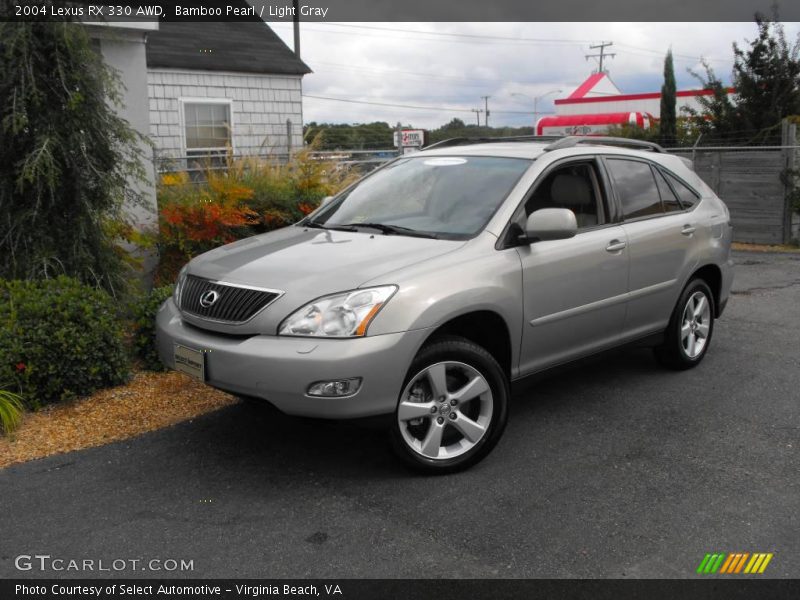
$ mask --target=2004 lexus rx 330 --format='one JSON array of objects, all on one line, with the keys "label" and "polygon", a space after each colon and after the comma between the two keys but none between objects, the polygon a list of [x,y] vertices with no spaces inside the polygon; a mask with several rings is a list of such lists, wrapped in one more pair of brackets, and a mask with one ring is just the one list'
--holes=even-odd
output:
[{"label": "2004 lexus rx 330", "polygon": [[731,229],[728,209],[681,158],[664,153],[657,145],[605,138],[565,138],[556,142],[510,140],[474,142],[456,139],[398,159],[358,181],[295,225],[220,247],[195,258],[181,271],[173,297],[162,306],[157,317],[158,349],[163,362],[230,393],[265,400],[287,414],[339,419],[391,414],[391,437],[397,453],[413,466],[437,472],[452,471],[478,462],[499,441],[507,419],[510,382],[628,342],[651,342],[661,363],[678,370],[697,366],[709,349],[715,320],[724,309],[732,282]]}]

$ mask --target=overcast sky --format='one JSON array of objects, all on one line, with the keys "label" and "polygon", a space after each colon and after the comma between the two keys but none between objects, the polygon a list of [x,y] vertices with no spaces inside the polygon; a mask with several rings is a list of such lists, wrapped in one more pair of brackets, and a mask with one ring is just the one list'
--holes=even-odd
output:
[{"label": "overcast sky", "polygon": [[[593,42],[614,41],[606,69],[623,93],[654,92],[661,88],[664,55],[669,47],[673,49],[678,90],[699,87],[686,69],[700,69],[700,58],[705,57],[724,81],[729,82],[732,63],[732,42],[755,38],[755,24],[751,23],[424,23],[301,23],[301,54],[314,72],[303,79],[304,95],[423,107],[418,109],[349,103],[308,97],[304,98],[304,122],[359,123],[382,121],[432,129],[456,117],[475,124],[477,116],[469,110],[483,107],[481,96],[489,95],[490,125],[532,126],[535,96],[547,95],[537,102],[540,113],[553,111],[552,99],[566,96],[597,68],[596,62],[584,58]],[[268,23],[289,46],[293,48],[292,23]],[[799,23],[785,23],[787,38],[793,42],[800,30]]]}]

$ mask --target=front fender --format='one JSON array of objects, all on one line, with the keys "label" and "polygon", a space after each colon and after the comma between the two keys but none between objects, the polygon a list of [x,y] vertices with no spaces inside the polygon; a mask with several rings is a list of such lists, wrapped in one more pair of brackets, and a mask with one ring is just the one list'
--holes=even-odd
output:
[{"label": "front fender", "polygon": [[368,335],[375,335],[440,327],[452,319],[476,311],[489,311],[498,314],[506,324],[511,338],[512,363],[512,375],[517,372],[523,316],[521,263],[518,255],[513,249],[503,250],[487,249],[476,245],[468,251],[455,253],[397,273],[393,281],[375,279],[365,284],[396,283],[399,289],[370,325]]}]

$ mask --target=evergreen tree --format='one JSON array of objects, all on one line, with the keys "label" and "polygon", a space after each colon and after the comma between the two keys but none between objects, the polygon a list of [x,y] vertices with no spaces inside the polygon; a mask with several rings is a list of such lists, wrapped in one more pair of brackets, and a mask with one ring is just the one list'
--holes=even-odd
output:
[{"label": "evergreen tree", "polygon": [[664,63],[664,82],[661,89],[660,114],[660,142],[662,145],[675,146],[677,138],[676,113],[676,86],[672,53],[671,48],[667,53]]},{"label": "evergreen tree", "polygon": [[735,91],[732,98],[712,69],[704,63],[705,75],[694,75],[706,88],[712,90],[713,95],[699,99],[702,111],[687,111],[697,118],[697,127],[712,140],[744,144],[768,144],[780,142],[780,123],[783,118],[800,113],[800,39],[791,44],[786,39],[784,29],[777,19],[770,20],[757,14],[755,21],[759,35],[749,43],[749,48],[741,49],[737,44],[733,44],[734,55],[733,84]]},{"label": "evergreen tree", "polygon": [[0,279],[49,277],[61,272],[113,292],[130,280],[124,252],[116,245],[125,203],[141,201],[140,195],[129,187],[129,177],[143,177],[143,169],[138,153],[142,139],[113,108],[121,104],[120,82],[93,47],[84,25],[68,22],[0,21],[0,218]]}]

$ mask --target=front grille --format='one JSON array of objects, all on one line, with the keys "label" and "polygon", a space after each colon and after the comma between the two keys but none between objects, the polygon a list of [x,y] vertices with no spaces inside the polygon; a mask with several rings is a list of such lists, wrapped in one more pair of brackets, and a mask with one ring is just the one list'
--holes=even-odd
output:
[{"label": "front grille", "polygon": [[[183,283],[180,293],[180,309],[188,313],[205,319],[233,323],[242,323],[248,321],[257,313],[280,296],[280,292],[268,291],[235,286],[188,275]],[[203,306],[201,300],[208,292],[217,292],[216,300],[208,306]]]}]

